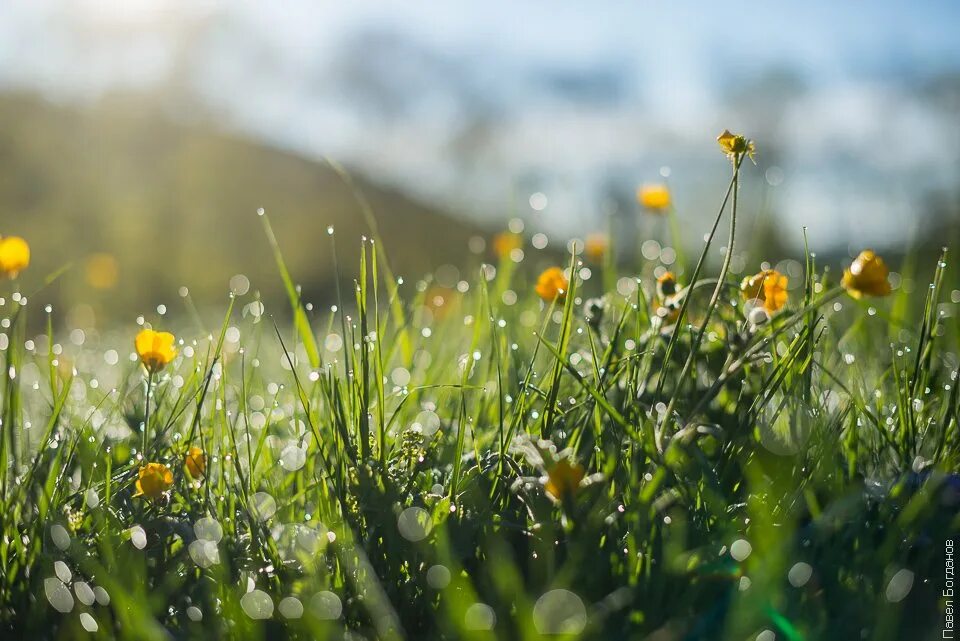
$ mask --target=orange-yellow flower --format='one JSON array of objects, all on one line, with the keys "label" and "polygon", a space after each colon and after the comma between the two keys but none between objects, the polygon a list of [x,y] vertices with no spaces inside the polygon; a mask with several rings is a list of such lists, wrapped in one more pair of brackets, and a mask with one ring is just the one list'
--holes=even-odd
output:
[{"label": "orange-yellow flower", "polygon": [[602,261],[609,249],[609,239],[607,235],[603,233],[592,233],[585,238],[584,251],[587,257],[591,260],[598,262]]},{"label": "orange-yellow flower", "polygon": [[668,187],[664,184],[646,184],[637,189],[637,201],[645,208],[655,213],[663,212],[671,205],[671,194]]},{"label": "orange-yellow flower", "polygon": [[11,236],[4,238],[0,238],[0,276],[11,278],[15,278],[19,273],[29,265],[30,257],[30,248],[26,241],[22,238],[15,236]]},{"label": "orange-yellow flower", "polygon": [[751,276],[744,278],[741,284],[741,291],[745,300],[761,303],[768,312],[773,313],[779,310],[786,304],[788,297],[787,288],[788,278],[776,270],[768,269]]},{"label": "orange-yellow flower", "polygon": [[170,332],[158,332],[151,329],[142,329],[135,338],[135,346],[137,353],[148,372],[155,373],[159,371],[175,358],[177,351],[174,346],[175,338]]},{"label": "orange-yellow flower", "polygon": [[655,316],[652,320],[655,327],[665,330],[675,325],[680,316],[680,304],[674,299],[666,301],[663,305],[658,306],[655,311]]},{"label": "orange-yellow flower", "polygon": [[511,232],[501,232],[495,236],[492,243],[494,251],[498,258],[503,259],[509,258],[513,251],[522,247],[522,235]]},{"label": "orange-yellow flower", "polygon": [[442,286],[436,285],[430,287],[425,293],[423,303],[424,307],[431,313],[434,319],[441,320],[445,318],[458,309],[462,295],[455,289]]},{"label": "orange-yellow flower", "polygon": [[871,250],[864,250],[858,255],[849,268],[843,273],[842,285],[852,297],[859,299],[865,295],[874,296],[885,296],[890,294],[891,288],[888,279],[889,271],[882,258],[877,255]]},{"label": "orange-yellow flower", "polygon": [[550,267],[541,273],[536,284],[535,291],[544,301],[550,302],[558,299],[562,300],[569,288],[569,282],[563,271],[560,267]]},{"label": "orange-yellow flower", "polygon": [[667,271],[657,278],[657,298],[661,303],[665,301],[676,294],[678,290],[677,283],[674,274],[671,272]]},{"label": "orange-yellow flower", "polygon": [[134,496],[144,496],[151,499],[156,499],[173,486],[173,476],[171,471],[168,467],[161,463],[148,463],[140,468]]},{"label": "orange-yellow flower", "polygon": [[191,476],[196,479],[201,478],[205,473],[207,456],[200,447],[193,446],[188,451],[185,458],[185,465]]},{"label": "orange-yellow flower", "polygon": [[717,137],[717,141],[723,151],[731,160],[735,160],[739,156],[745,154],[754,160],[755,148],[753,141],[747,139],[742,135],[732,133],[726,129]]},{"label": "orange-yellow flower", "polygon": [[108,253],[95,253],[88,257],[85,266],[85,274],[88,284],[95,289],[111,289],[116,285],[119,274],[119,270],[117,261],[115,257]]},{"label": "orange-yellow flower", "polygon": [[545,488],[546,492],[556,500],[561,501],[575,493],[578,489],[585,475],[584,468],[578,464],[563,459],[553,465],[548,472]]}]

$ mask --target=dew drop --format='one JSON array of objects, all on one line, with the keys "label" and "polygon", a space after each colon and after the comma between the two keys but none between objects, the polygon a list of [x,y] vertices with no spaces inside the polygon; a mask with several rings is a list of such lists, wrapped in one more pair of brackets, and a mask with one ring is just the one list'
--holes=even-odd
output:
[{"label": "dew drop", "polygon": [[44,580],[44,591],[47,599],[53,608],[62,613],[67,613],[71,612],[74,606],[74,599],[70,592],[59,578],[52,577]]},{"label": "dew drop", "polygon": [[331,620],[338,619],[342,613],[342,604],[340,599],[335,593],[328,591],[322,591],[313,595],[310,601],[310,607],[311,611],[316,618],[323,620]]},{"label": "dew drop", "polygon": [[86,612],[81,613],[79,618],[81,624],[85,631],[93,633],[98,631],[99,627],[97,622],[92,615]]},{"label": "dew drop", "polygon": [[304,610],[302,603],[296,597],[290,596],[281,600],[278,606],[278,610],[282,616],[288,619],[298,619],[302,617]]},{"label": "dew drop", "polygon": [[241,606],[249,618],[258,620],[270,618],[273,615],[274,607],[273,601],[267,593],[261,590],[255,589],[243,595],[240,600]]}]

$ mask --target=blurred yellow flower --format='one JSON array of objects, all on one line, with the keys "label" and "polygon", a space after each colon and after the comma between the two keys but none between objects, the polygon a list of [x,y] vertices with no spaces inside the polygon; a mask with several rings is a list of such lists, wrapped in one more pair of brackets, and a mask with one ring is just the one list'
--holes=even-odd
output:
[{"label": "blurred yellow flower", "polygon": [[143,364],[149,372],[154,373],[161,370],[176,357],[177,351],[174,346],[175,338],[170,332],[158,332],[151,329],[142,329],[135,338],[135,348]]},{"label": "blurred yellow flower", "polygon": [[536,293],[545,301],[549,302],[559,299],[563,299],[569,287],[569,281],[565,276],[563,270],[559,267],[550,267],[541,273],[537,281],[535,289]]},{"label": "blurred yellow flower", "polygon": [[768,269],[751,276],[744,278],[741,284],[741,291],[745,300],[761,303],[768,312],[773,313],[779,310],[786,304],[788,297],[787,288],[788,278],[776,270]]},{"label": "blurred yellow flower", "polygon": [[732,133],[726,129],[717,137],[717,141],[723,151],[731,160],[735,160],[739,156],[745,154],[754,160],[755,151],[755,147],[753,142],[747,139],[742,135]]},{"label": "blurred yellow flower", "polygon": [[637,189],[637,199],[641,206],[655,213],[662,213],[671,205],[671,194],[668,187],[664,184],[646,184]]},{"label": "blurred yellow flower", "polygon": [[10,237],[0,238],[0,275],[9,278],[14,278],[24,269],[29,265],[30,257],[30,248],[26,241],[22,238],[15,236],[8,236]]},{"label": "blurred yellow flower", "polygon": [[663,304],[657,307],[655,311],[655,316],[651,319],[654,327],[665,330],[676,324],[680,314],[680,304],[675,300],[669,300]]},{"label": "blurred yellow flower", "polygon": [[589,235],[585,238],[584,249],[584,253],[591,261],[599,262],[603,260],[609,248],[609,239],[606,234],[597,232]]},{"label": "blurred yellow flower", "polygon": [[674,273],[667,271],[657,278],[657,298],[661,303],[665,301],[676,294],[678,290]]},{"label": "blurred yellow flower", "polygon": [[116,285],[118,278],[118,266],[116,258],[112,255],[107,253],[96,253],[89,256],[85,265],[85,274],[88,284],[95,289],[111,289]]},{"label": "blurred yellow flower", "polygon": [[546,492],[560,502],[567,497],[571,497],[578,489],[585,475],[584,468],[576,463],[571,464],[568,460],[562,459],[554,465],[548,472],[545,488]]},{"label": "blurred yellow flower", "polygon": [[193,478],[198,479],[205,474],[207,456],[200,447],[193,446],[188,451],[185,458],[185,465]]},{"label": "blurred yellow flower", "polygon": [[166,466],[161,463],[148,463],[140,468],[134,496],[144,496],[151,499],[156,499],[173,486],[173,476],[171,470]]},{"label": "blurred yellow flower", "polygon": [[865,295],[874,296],[885,296],[890,294],[891,288],[888,279],[889,271],[882,258],[877,255],[871,250],[864,250],[858,255],[849,268],[843,273],[842,285],[852,297],[859,299]]},{"label": "blurred yellow flower", "polygon": [[498,258],[503,259],[507,259],[514,250],[522,247],[522,235],[507,231],[499,233],[495,236],[492,243],[494,251]]},{"label": "blurred yellow flower", "polygon": [[458,309],[462,295],[455,289],[438,285],[433,285],[424,293],[423,305],[432,315],[433,319],[441,320],[447,317]]}]

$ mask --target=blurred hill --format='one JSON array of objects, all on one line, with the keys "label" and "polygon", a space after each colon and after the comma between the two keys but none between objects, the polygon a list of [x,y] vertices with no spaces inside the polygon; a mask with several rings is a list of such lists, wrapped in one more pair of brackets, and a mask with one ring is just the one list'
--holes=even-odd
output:
[{"label": "blurred hill", "polygon": [[[266,208],[294,279],[303,285],[305,300],[329,302],[333,284],[331,246],[326,227],[334,225],[343,278],[355,275],[361,234],[371,233],[350,187],[329,166],[215,131],[213,127],[175,125],[157,106],[132,98],[112,97],[82,108],[56,106],[32,95],[0,95],[0,234],[25,236],[33,248],[33,263],[26,280],[32,284],[69,262],[73,267],[39,298],[63,305],[89,301],[98,315],[139,314],[176,301],[179,287],[186,286],[199,301],[225,301],[230,277],[243,273],[267,300],[282,297],[278,274],[256,210]],[[468,240],[478,230],[442,212],[354,175],[353,181],[372,206],[394,270],[410,280],[444,263],[463,264]]]}]

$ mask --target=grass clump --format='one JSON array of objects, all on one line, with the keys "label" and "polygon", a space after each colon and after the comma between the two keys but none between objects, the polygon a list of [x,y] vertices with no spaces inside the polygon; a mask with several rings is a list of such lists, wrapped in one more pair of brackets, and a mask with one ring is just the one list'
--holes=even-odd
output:
[{"label": "grass clump", "polygon": [[[0,630],[9,638],[203,639],[208,638],[459,639],[920,639],[940,631],[945,545],[959,523],[960,494],[955,306],[941,300],[946,264],[941,256],[921,308],[891,286],[887,268],[873,252],[861,254],[842,276],[820,268],[808,252],[799,285],[769,265],[740,281],[733,269],[741,163],[755,152],[750,140],[725,132],[719,139],[733,172],[703,252],[687,276],[650,264],[637,276],[616,274],[606,246],[594,241],[587,260],[573,242],[568,264],[533,273],[515,263],[522,239],[504,235],[500,263],[478,266],[475,278],[445,285],[428,279],[407,286],[391,273],[379,238],[365,239],[354,287],[326,314],[303,302],[264,214],[262,218],[293,312],[276,316],[242,286],[233,293],[219,328],[152,317],[136,330],[56,340],[49,307],[46,332],[28,336],[36,305],[15,283],[3,301],[0,587]],[[725,254],[718,273],[708,278],[708,252],[726,220]]]}]

